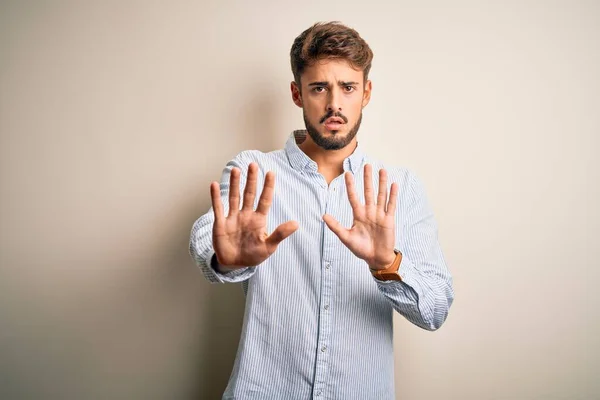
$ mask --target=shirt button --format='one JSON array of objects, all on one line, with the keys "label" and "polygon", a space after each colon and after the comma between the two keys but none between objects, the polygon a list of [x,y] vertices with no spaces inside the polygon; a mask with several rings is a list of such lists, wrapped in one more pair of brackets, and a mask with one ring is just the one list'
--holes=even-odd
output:
[{"label": "shirt button", "polygon": [[326,269],[330,269],[330,265],[328,262],[326,265]]},{"label": "shirt button", "polygon": [[316,394],[316,396],[321,396],[321,391],[318,391]]},{"label": "shirt button", "polygon": [[329,305],[325,305],[324,308],[326,310],[330,309],[329,308]]},{"label": "shirt button", "polygon": [[326,346],[323,346],[321,349],[322,352],[325,352],[327,348]]}]

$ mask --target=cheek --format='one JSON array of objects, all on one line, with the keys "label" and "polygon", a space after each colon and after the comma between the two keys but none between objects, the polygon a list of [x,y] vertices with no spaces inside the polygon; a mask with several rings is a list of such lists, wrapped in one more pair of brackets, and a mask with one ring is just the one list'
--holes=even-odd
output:
[{"label": "cheek", "polygon": [[359,119],[362,109],[362,104],[357,104],[359,105],[353,105],[352,108],[348,109],[348,113],[347,117],[352,120],[355,121]]},{"label": "cheek", "polygon": [[321,109],[313,104],[307,105],[306,103],[304,109],[305,110],[305,114],[311,119],[317,120],[321,118],[323,113],[322,114]]}]

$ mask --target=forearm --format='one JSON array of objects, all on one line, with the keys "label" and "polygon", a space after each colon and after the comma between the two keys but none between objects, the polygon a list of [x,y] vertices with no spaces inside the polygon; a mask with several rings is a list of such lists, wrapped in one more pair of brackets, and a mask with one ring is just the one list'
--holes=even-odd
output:
[{"label": "forearm", "polygon": [[422,272],[407,257],[403,257],[399,270],[402,281],[380,281],[374,278],[380,291],[391,303],[394,309],[412,323],[426,330],[436,330],[443,324],[447,316],[454,297],[452,285],[452,277],[448,274],[432,273],[432,271]]},{"label": "forearm", "polygon": [[[218,264],[213,247],[213,238],[214,212],[212,206],[206,213],[196,220],[193,225],[190,237],[189,252],[196,264],[201,270],[204,275],[211,283],[240,282],[249,278],[254,272],[255,268],[243,268],[233,270]],[[229,211],[229,184],[231,171],[234,167],[239,168],[242,172],[247,166],[248,162],[244,157],[244,151],[236,156],[236,158],[228,162],[223,171],[220,182],[220,193],[224,211],[227,215]],[[243,174],[239,177],[243,187],[245,184],[245,177]]]},{"label": "forearm", "polygon": [[402,258],[398,271],[402,281],[380,281],[375,278],[380,292],[389,299],[396,310],[410,321],[423,329],[432,330],[438,329],[445,321],[454,298],[454,293],[452,285],[452,278],[446,264],[438,238],[437,224],[427,200],[423,186],[419,180],[413,174],[409,182],[407,194],[412,198],[410,205],[405,213],[404,224],[398,223],[396,236],[400,241],[396,245],[402,254]]}]

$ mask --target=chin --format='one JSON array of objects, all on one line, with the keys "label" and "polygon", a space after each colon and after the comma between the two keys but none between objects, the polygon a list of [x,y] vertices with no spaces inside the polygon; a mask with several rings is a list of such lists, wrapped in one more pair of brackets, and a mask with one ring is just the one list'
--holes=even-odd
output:
[{"label": "chin", "polygon": [[304,113],[304,119],[307,131],[309,135],[315,143],[318,146],[326,150],[338,150],[347,146],[355,136],[360,125],[360,119],[354,126],[346,124],[342,125],[340,130],[328,130],[323,123],[314,125],[310,123]]},{"label": "chin", "polygon": [[343,129],[337,130],[329,130],[325,128],[324,127],[322,134],[327,134],[336,135],[336,136],[344,133],[348,133]]}]

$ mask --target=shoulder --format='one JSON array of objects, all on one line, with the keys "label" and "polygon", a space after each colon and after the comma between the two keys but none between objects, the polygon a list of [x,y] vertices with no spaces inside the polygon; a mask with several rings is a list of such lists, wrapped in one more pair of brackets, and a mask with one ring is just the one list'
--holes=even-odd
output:
[{"label": "shoulder", "polygon": [[366,164],[371,164],[373,173],[375,179],[378,180],[378,174],[381,169],[384,169],[387,173],[389,183],[394,182],[413,185],[418,181],[418,177],[414,170],[405,166],[384,162],[380,160],[369,156],[365,156],[363,166]]},{"label": "shoulder", "polygon": [[239,164],[248,165],[252,162],[260,162],[265,153],[258,150],[243,150],[236,155],[233,160]]},{"label": "shoulder", "polygon": [[239,168],[246,171],[251,163],[256,163],[258,166],[258,171],[261,176],[272,170],[277,170],[282,161],[285,161],[286,156],[284,150],[279,149],[269,152],[265,152],[258,150],[245,150],[238,153],[228,164]]},{"label": "shoulder", "polygon": [[285,154],[284,150],[281,149],[272,151],[268,152],[264,152],[259,150],[245,150],[237,154],[236,158],[234,159],[249,165],[251,162],[255,162],[261,166],[264,164],[268,164],[285,158]]}]

